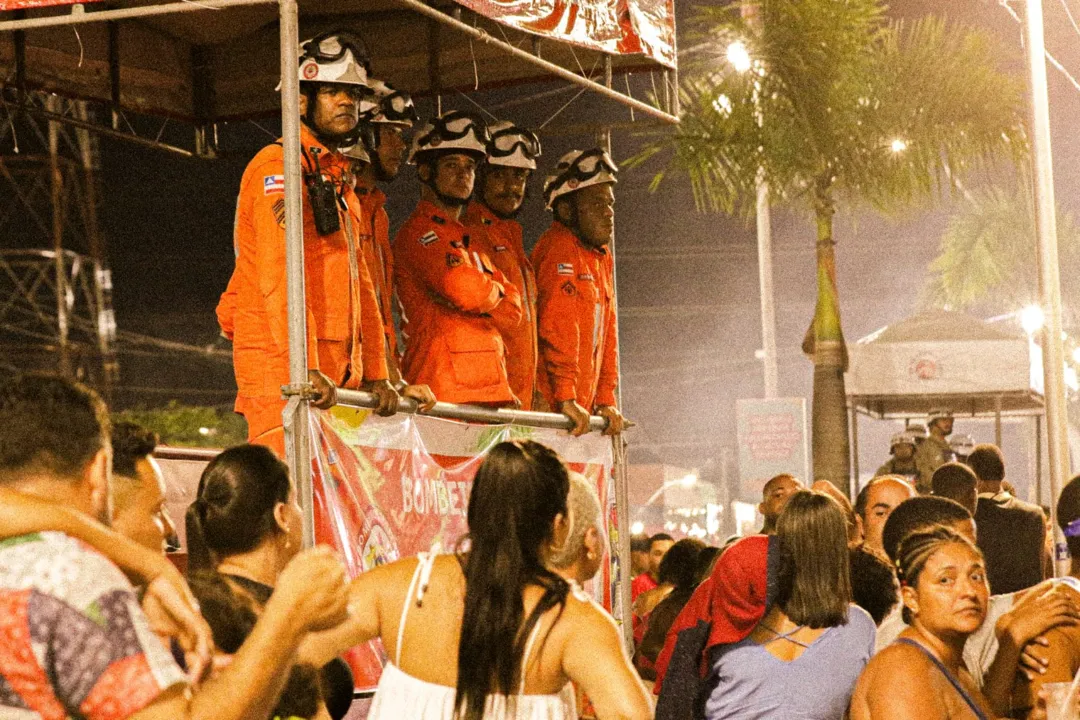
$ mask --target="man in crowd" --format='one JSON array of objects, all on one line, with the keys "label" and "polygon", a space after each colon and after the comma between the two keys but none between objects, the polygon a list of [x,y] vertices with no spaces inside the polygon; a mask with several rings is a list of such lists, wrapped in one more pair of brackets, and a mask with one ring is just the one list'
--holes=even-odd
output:
[{"label": "man in crowd", "polygon": [[566,153],[546,180],[544,190],[547,206],[555,216],[551,227],[539,240],[530,257],[537,276],[539,351],[538,387],[548,406],[571,419],[575,436],[588,432],[591,412],[608,419],[607,434],[621,433],[625,421],[616,407],[617,363],[614,268],[608,246],[614,238],[614,190],[618,170],[608,154],[599,149]]},{"label": "man in crowd", "polygon": [[1002,487],[1005,476],[1005,466],[1003,456],[999,448],[992,444],[980,444],[975,447],[968,459],[968,463],[978,479],[978,499],[974,518],[978,529],[978,546],[983,551],[987,566],[987,577],[993,594],[1010,593],[1036,585],[1043,579],[1046,526],[1041,509],[1037,506],[1019,500]]},{"label": "man in crowd", "polygon": [[906,431],[893,435],[890,446],[890,459],[877,469],[875,476],[896,475],[914,478],[918,473],[915,459],[916,446],[914,437],[910,432]]},{"label": "man in crowd", "polygon": [[660,563],[667,552],[674,544],[674,538],[666,533],[657,533],[649,538],[649,554],[647,570],[634,578],[631,584],[632,594],[632,600],[636,600],[639,595],[658,586],[658,576]]},{"label": "man in crowd", "polygon": [[[389,381],[382,338],[384,330],[375,291],[358,243],[360,220],[348,209],[353,192],[349,164],[336,150],[355,130],[362,103],[369,107],[368,60],[362,41],[346,32],[333,32],[304,42],[299,63],[302,167],[304,174],[303,232],[305,248],[308,382],[312,385],[314,406],[325,409],[336,403],[336,387],[361,388],[374,392],[379,401],[377,411],[384,415],[395,413],[399,396]],[[233,341],[234,368],[238,389],[235,410],[247,419],[249,439],[284,453],[282,386],[289,383],[288,305],[287,300],[283,146],[275,142],[258,153],[245,169],[238,198],[234,236],[237,266],[216,311],[224,335]]]},{"label": "man in crowd", "polygon": [[152,550],[164,552],[168,546],[179,547],[175,526],[166,505],[166,488],[163,473],[153,455],[159,437],[153,432],[130,421],[113,424],[111,439],[113,464],[112,487],[113,518],[112,527],[118,532]]},{"label": "man in crowd", "polygon": [[389,379],[403,396],[417,400],[421,409],[430,409],[437,400],[428,385],[408,385],[402,377],[396,332],[393,319],[394,277],[393,255],[389,235],[389,219],[385,207],[387,197],[378,186],[377,182],[390,183],[397,177],[407,149],[403,134],[419,119],[410,96],[379,80],[372,80],[372,86],[376,95],[377,107],[360,120],[355,144],[342,148],[342,154],[351,161],[355,184],[356,215],[360,218],[359,238],[365,261],[371,276],[384,326],[384,340]]},{"label": "man in crowd", "polygon": [[477,231],[471,239],[515,287],[522,298],[523,318],[520,324],[502,333],[507,352],[507,370],[509,385],[525,410],[532,410],[536,379],[537,354],[536,287],[533,269],[524,249],[522,227],[514,218],[520,210],[526,193],[526,187],[541,151],[539,141],[533,133],[505,121],[491,125],[486,161],[478,170],[477,183],[479,192],[466,211],[464,221],[469,228]]},{"label": "man in crowd", "polygon": [[914,488],[901,478],[893,476],[883,476],[871,479],[858,494],[854,508],[857,522],[861,528],[865,548],[884,558],[885,553],[882,543],[882,534],[885,524],[893,510],[903,502],[915,495]]},{"label": "man in crowd", "polygon": [[631,536],[631,578],[635,578],[639,575],[648,571],[649,563],[649,537],[643,534],[639,534]]},{"label": "man in crowd", "polygon": [[762,502],[757,506],[764,519],[763,526],[758,534],[774,534],[776,521],[791,495],[804,487],[802,483],[790,474],[780,474],[767,481],[762,492]]},{"label": "man in crowd", "polygon": [[477,166],[486,158],[488,134],[483,122],[471,115],[453,110],[428,122],[414,137],[410,159],[416,165],[422,193],[420,203],[394,238],[396,289],[402,309],[403,332],[407,340],[402,370],[407,382],[427,385],[441,401],[511,407],[519,404],[507,378],[506,353],[501,333],[512,331],[522,320],[521,295],[485,254],[471,244],[471,231],[461,223],[463,211],[472,196]]},{"label": "man in crowd", "polygon": [[[333,628],[348,615],[343,566],[326,550],[304,554],[283,573],[278,588],[248,640],[226,668],[194,689],[162,643],[152,633],[133,588],[115,565],[83,543],[59,532],[42,532],[0,540],[0,621],[6,625],[0,650],[0,717],[17,717],[161,720],[237,720],[267,716],[275,705],[300,644],[309,631]],[[20,494],[56,503],[108,524],[111,519],[109,421],[104,403],[90,389],[57,376],[27,375],[0,385],[0,486]]]},{"label": "man in crowd", "polygon": [[958,462],[949,462],[936,469],[932,477],[932,495],[949,498],[960,504],[974,516],[976,512],[977,486],[977,479],[974,473],[968,466]]},{"label": "man in crowd", "polygon": [[915,488],[922,494],[927,494],[931,492],[931,481],[934,470],[945,463],[954,460],[954,455],[947,439],[952,432],[954,423],[952,411],[948,409],[937,409],[930,412],[928,420],[929,435],[917,448],[915,454],[915,460],[918,470],[918,477]]}]

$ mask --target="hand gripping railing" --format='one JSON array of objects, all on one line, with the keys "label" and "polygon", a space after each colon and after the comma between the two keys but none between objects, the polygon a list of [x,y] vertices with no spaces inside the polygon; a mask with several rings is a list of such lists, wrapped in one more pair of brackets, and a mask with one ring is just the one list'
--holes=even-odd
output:
[{"label": "hand gripping railing", "polygon": [[[437,402],[431,410],[421,412],[416,401],[410,398],[401,397],[397,412],[473,422],[520,425],[532,427],[569,430],[574,426],[569,418],[562,414],[501,408],[493,408],[464,404]],[[356,390],[338,389],[337,394],[338,403],[346,406],[372,409],[377,406],[377,399],[373,394]],[[607,428],[608,420],[600,416],[590,416],[590,431],[602,431]]]}]

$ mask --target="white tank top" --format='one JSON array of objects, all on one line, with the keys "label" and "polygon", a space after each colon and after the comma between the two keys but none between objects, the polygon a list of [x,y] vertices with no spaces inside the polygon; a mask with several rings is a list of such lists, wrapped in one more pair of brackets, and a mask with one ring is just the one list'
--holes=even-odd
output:
[{"label": "white tank top", "polygon": [[[423,681],[400,670],[400,658],[405,625],[409,608],[414,600],[419,606],[427,589],[435,559],[435,554],[419,553],[417,566],[410,583],[400,620],[394,661],[384,666],[368,715],[368,720],[453,720],[456,688]],[[517,695],[510,697],[500,694],[488,695],[484,715],[485,720],[571,720],[577,717],[572,689],[569,684],[558,694],[524,694],[524,669]],[[524,652],[522,668],[528,667],[527,662],[541,626],[537,622],[527,641]]]}]

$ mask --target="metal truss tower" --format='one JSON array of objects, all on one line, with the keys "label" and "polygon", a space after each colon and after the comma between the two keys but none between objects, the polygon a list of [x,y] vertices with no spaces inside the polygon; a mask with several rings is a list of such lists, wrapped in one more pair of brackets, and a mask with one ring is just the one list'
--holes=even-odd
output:
[{"label": "metal truss tower", "polygon": [[[0,371],[53,370],[96,386],[108,397],[119,372],[115,353],[116,325],[111,305],[111,280],[98,221],[98,150],[96,138],[84,129],[17,111],[0,122],[0,196]],[[37,92],[24,96],[23,103],[46,111],[50,117],[68,118],[84,124],[90,121],[86,103]]]}]

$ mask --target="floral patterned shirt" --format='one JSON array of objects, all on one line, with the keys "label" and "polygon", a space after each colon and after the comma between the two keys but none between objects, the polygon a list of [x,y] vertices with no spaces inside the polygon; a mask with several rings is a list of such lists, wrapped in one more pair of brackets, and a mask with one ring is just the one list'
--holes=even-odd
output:
[{"label": "floral patterned shirt", "polygon": [[123,720],[150,704],[164,689],[186,681],[182,672],[158,638],[151,631],[131,585],[115,565],[87,545],[60,533],[47,532],[21,536],[0,542],[0,716],[6,720],[64,720],[75,717],[91,720]]}]

